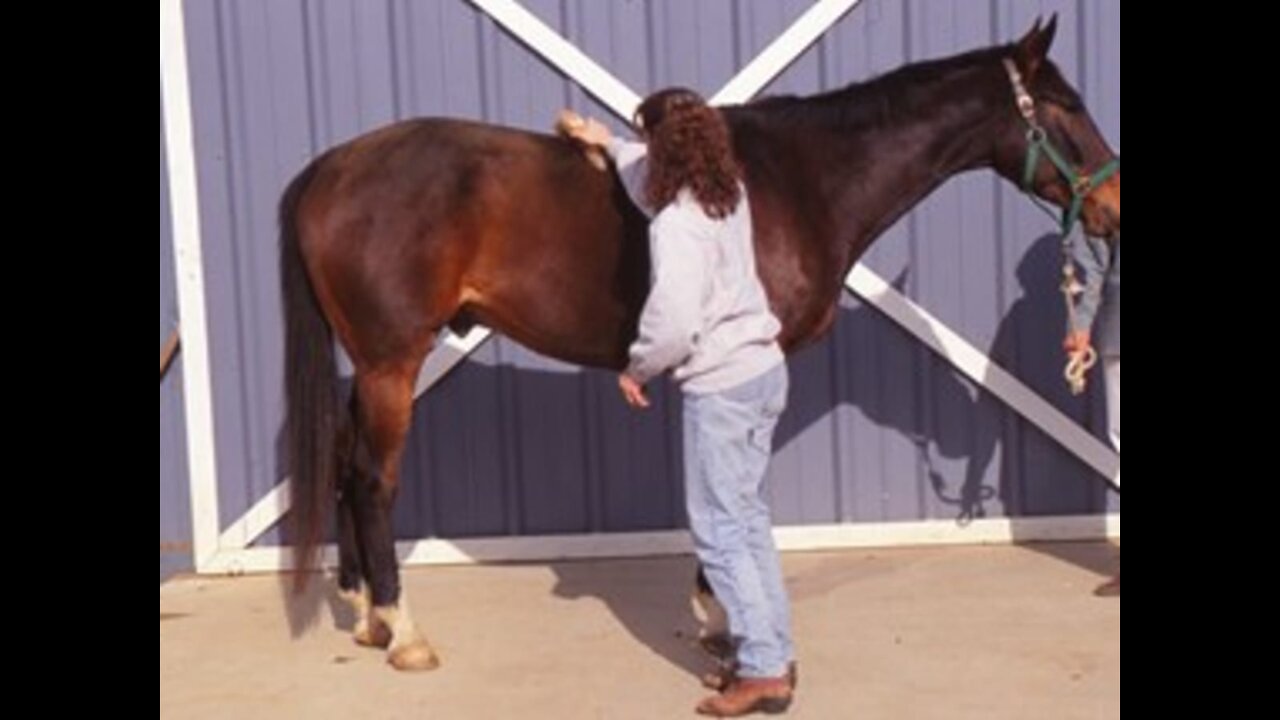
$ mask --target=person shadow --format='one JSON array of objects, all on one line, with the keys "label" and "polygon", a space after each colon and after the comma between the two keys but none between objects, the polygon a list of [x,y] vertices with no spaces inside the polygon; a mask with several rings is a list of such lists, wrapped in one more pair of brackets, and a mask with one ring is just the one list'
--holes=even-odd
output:
[{"label": "person shadow", "polygon": [[[1008,517],[1012,542],[1042,552],[1101,576],[1110,573],[1113,562],[1107,546],[1096,543],[1046,542],[1038,518],[1070,516],[1073,537],[1106,537],[1106,512],[1118,508],[1118,496],[1104,478],[1034,424],[931,351],[920,349],[920,363],[928,368],[918,401],[924,410],[911,410],[903,404],[867,403],[856,397],[851,401],[862,406],[877,425],[895,429],[912,443],[939,517],[946,511],[962,526],[989,517]],[[1059,289],[1063,259],[1059,237],[1048,233],[1034,241],[1018,262],[1015,272],[1020,292],[1000,321],[986,353],[993,363],[1008,372],[1041,398],[1105,443],[1105,400],[1101,367],[1094,367],[1088,374],[1085,394],[1073,396],[1062,374],[1065,360],[1062,344],[1066,323],[1064,302]],[[905,276],[894,281],[901,291]]]},{"label": "person shadow", "polygon": [[[1003,514],[1010,518],[1014,542],[1104,577],[1114,572],[1115,556],[1108,544],[1045,542],[1026,520],[1048,516],[1071,516],[1075,535],[1096,538],[1106,537],[1107,512],[1119,510],[1119,494],[1104,477],[1019,414],[1012,416],[997,447],[984,447],[969,462],[987,462],[998,453],[1001,469],[997,492]],[[1063,374],[1066,357],[1061,345],[1067,325],[1065,306],[1061,290],[1063,257],[1060,238],[1051,234],[1038,238],[1020,260],[1015,273],[1022,291],[1000,324],[989,353],[992,360],[1018,377],[1027,387],[1107,445],[1104,377],[1100,362],[1088,372],[1084,394],[1072,395]],[[960,493],[962,499],[974,496],[973,479],[978,473],[968,472]],[[970,512],[981,513],[980,503]]]}]

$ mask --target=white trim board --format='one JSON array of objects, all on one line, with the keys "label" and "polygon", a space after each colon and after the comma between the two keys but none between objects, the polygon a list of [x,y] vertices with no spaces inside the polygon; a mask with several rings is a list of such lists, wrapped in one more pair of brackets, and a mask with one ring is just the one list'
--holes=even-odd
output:
[{"label": "white trim board", "polygon": [[[963,526],[952,520],[792,526],[775,527],[774,536],[780,551],[787,552],[901,546],[964,545],[1112,539],[1120,537],[1120,515],[1042,517],[1022,519],[995,518],[979,519]],[[398,542],[397,551],[402,565],[462,565],[495,562],[538,562],[580,559],[677,555],[691,554],[692,546],[686,529],[650,532],[485,538],[448,541],[437,539]],[[286,571],[294,567],[291,547],[268,547],[220,553],[210,571],[229,573]],[[324,547],[320,565],[330,568],[337,566],[336,548],[331,545]]]},{"label": "white trim board", "polygon": [[160,0],[160,78],[170,198],[174,261],[183,347],[183,385],[193,537],[193,558],[197,571],[203,571],[219,549],[219,524],[215,432],[212,404],[212,378],[209,363],[209,349],[198,190],[183,6],[181,0]]}]

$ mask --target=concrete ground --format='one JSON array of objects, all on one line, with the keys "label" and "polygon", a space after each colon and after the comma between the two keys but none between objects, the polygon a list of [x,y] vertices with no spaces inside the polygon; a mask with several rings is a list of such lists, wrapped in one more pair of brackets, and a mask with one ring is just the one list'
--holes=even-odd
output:
[{"label": "concrete ground", "polygon": [[[693,718],[692,707],[704,693],[695,676],[710,666],[690,640],[696,628],[687,599],[694,564],[689,557],[517,565],[416,568],[403,573],[415,613],[445,664],[430,674],[399,674],[385,664],[383,653],[355,646],[349,636],[350,614],[336,598],[331,580],[313,584],[309,595],[290,596],[287,576],[174,580],[160,588],[160,717],[166,719],[342,718]],[[1117,566],[1117,549],[1099,542],[1057,544],[846,551],[784,555],[801,679],[791,718],[984,718],[1111,718],[1120,716],[1120,600],[1094,598],[1090,590]]]}]

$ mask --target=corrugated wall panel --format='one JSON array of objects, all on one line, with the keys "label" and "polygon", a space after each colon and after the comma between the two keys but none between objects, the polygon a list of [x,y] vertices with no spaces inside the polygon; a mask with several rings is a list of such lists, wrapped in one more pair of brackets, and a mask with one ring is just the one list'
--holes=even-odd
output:
[{"label": "corrugated wall panel", "polygon": [[[423,115],[458,116],[543,131],[565,104],[601,117],[609,113],[467,2],[265,2],[196,0],[187,9],[210,313],[223,522],[230,522],[279,478],[281,341],[276,264],[275,202],[287,181],[315,152],[393,119]],[[792,406],[783,420],[772,474],[777,520],[792,523],[957,517],[961,496],[979,499],[985,514],[1072,514],[1102,510],[1109,497],[1096,477],[1052,441],[964,379],[873,309],[849,297],[831,338],[794,358]],[[542,358],[505,340],[492,341],[418,404],[397,517],[402,536],[457,536],[666,528],[682,524],[678,391],[665,386],[648,414],[623,408],[611,376]],[[1100,428],[1103,404],[1096,390],[1081,401],[1068,396],[1057,375],[1061,320],[1047,223],[1016,191],[987,172],[953,180],[880,239],[865,261],[981,348],[988,350],[1058,406]],[[1108,139],[1119,146],[1119,19],[1116,5],[1105,0],[1029,3],[1006,0],[865,0],[768,87],[769,93],[804,93],[833,88],[918,60],[1012,39],[1027,29],[1037,13],[1061,12],[1061,27],[1052,56],[1084,94]],[[528,0],[525,6],[640,93],[676,83],[712,94],[808,7],[806,2]]]}]

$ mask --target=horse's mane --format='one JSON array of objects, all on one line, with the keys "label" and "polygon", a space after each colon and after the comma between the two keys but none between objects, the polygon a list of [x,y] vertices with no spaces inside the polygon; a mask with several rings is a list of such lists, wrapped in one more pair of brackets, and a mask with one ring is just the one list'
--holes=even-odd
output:
[{"label": "horse's mane", "polygon": [[[1014,46],[1005,44],[971,51],[950,57],[913,63],[865,81],[852,83],[842,88],[809,96],[783,95],[766,97],[728,109],[731,114],[756,118],[769,122],[792,125],[871,129],[889,126],[935,102],[936,98],[923,90],[955,75],[997,66],[1000,59],[1011,55]],[[1081,106],[1081,99],[1062,79],[1056,68],[1046,60],[1033,92],[1070,108]]]}]

